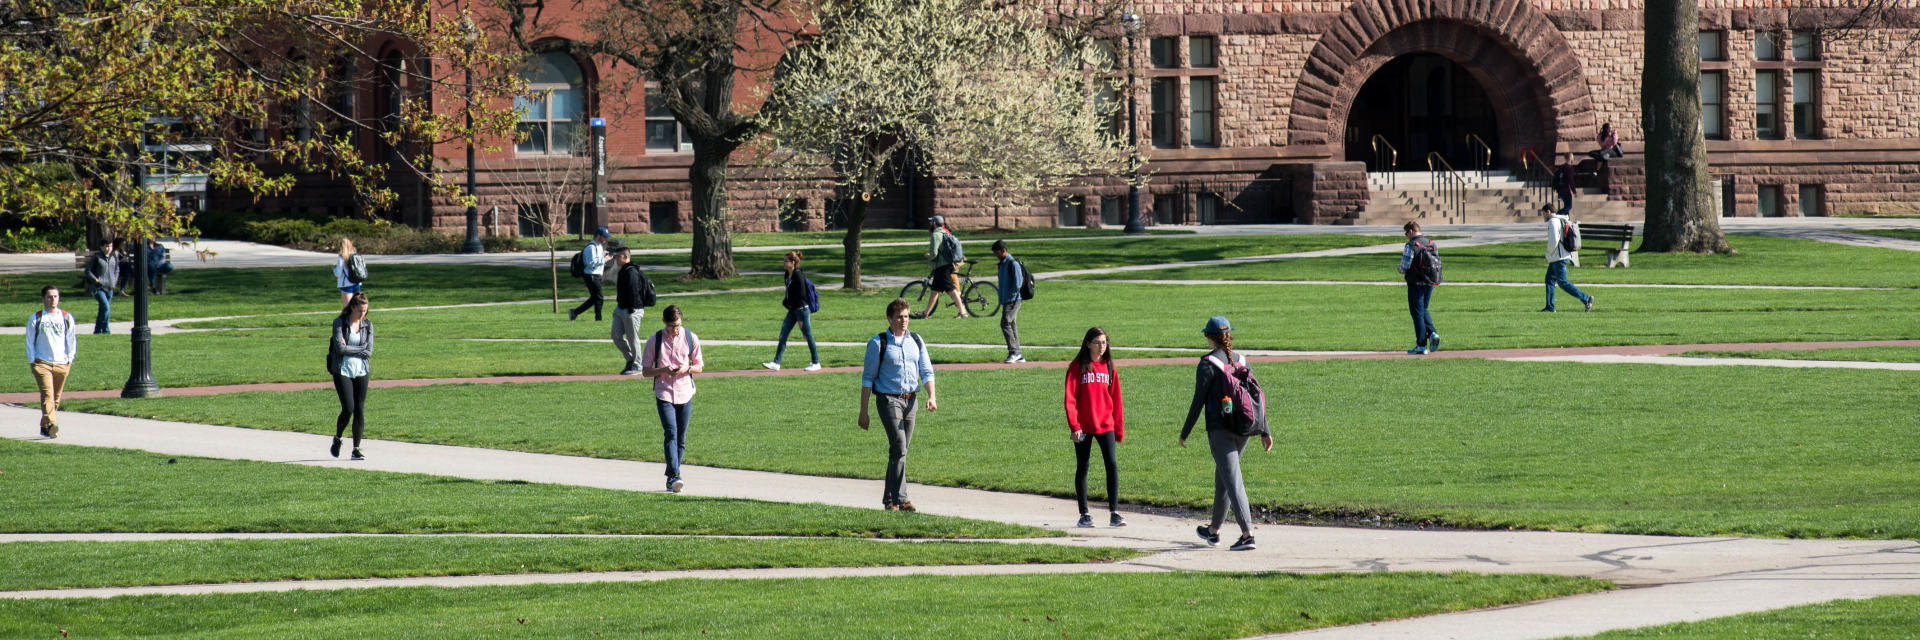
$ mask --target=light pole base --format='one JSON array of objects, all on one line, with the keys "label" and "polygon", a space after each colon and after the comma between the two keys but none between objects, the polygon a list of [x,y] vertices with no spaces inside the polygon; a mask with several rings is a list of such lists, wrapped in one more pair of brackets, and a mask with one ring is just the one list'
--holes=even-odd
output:
[{"label": "light pole base", "polygon": [[477,207],[468,207],[466,214],[467,228],[466,239],[459,251],[464,254],[477,254],[484,253],[484,247],[478,235],[478,212]]},{"label": "light pole base", "polygon": [[159,397],[161,392],[151,373],[150,362],[151,330],[146,326],[135,326],[131,332],[132,356],[133,366],[129,377],[119,396],[128,399]]}]

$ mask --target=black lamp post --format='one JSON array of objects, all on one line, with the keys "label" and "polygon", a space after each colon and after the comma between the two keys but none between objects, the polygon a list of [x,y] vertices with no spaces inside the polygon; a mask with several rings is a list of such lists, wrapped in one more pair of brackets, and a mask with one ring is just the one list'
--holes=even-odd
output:
[{"label": "black lamp post", "polygon": [[470,201],[466,210],[466,239],[461,248],[461,254],[476,254],[485,252],[479,236],[477,198],[477,185],[475,165],[476,159],[475,148],[477,144],[473,131],[472,106],[473,71],[472,67],[474,43],[476,35],[470,17],[466,15],[463,19],[462,31],[466,38],[466,67],[465,71],[466,103],[463,110],[468,137],[466,147],[466,191]]},{"label": "black lamp post", "polygon": [[[131,333],[130,374],[121,393],[121,398],[144,398],[160,396],[160,390],[151,373],[151,331],[149,326],[148,283],[150,276],[148,269],[148,240],[136,237],[134,255],[134,325]],[[135,166],[135,188],[139,190],[139,202],[147,196],[147,173],[145,169],[145,133],[136,139]]]},{"label": "black lamp post", "polygon": [[1139,187],[1139,154],[1136,73],[1136,36],[1142,23],[1140,17],[1130,10],[1122,18],[1128,41],[1128,99],[1130,154],[1128,197],[1128,217],[1123,232],[1131,234],[1144,233],[1145,229],[1141,217],[1141,207]]}]

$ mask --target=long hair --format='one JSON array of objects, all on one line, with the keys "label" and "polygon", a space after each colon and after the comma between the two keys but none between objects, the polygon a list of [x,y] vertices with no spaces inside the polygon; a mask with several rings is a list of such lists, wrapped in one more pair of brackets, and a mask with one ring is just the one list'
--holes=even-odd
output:
[{"label": "long hair", "polygon": [[[1090,328],[1085,335],[1074,363],[1084,368],[1091,360],[1091,341],[1098,337],[1110,337],[1104,329],[1096,326]],[[1108,348],[1103,351],[1101,361],[1111,368],[1112,352],[1112,346],[1110,342]]]},{"label": "long hair", "polygon": [[340,258],[345,259],[357,252],[355,247],[350,238],[342,237],[338,254]]},{"label": "long hair", "polygon": [[368,298],[364,292],[355,292],[349,298],[341,310],[339,317],[343,319],[348,318],[352,309],[356,304],[369,304]]},{"label": "long hair", "polygon": [[1204,334],[1216,347],[1222,349],[1225,353],[1229,362],[1234,360],[1232,332],[1209,333]]}]

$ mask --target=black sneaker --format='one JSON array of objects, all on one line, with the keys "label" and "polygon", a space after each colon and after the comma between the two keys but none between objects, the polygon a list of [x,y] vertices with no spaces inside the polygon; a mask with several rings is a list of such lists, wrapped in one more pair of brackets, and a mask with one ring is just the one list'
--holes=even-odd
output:
[{"label": "black sneaker", "polygon": [[1081,528],[1090,528],[1094,527],[1093,521],[1090,515],[1084,513],[1078,518],[1077,526]]},{"label": "black sneaker", "polygon": [[45,437],[48,435],[48,429],[46,425],[41,425],[39,428],[39,432],[40,436]]},{"label": "black sneaker", "polygon": [[1255,539],[1249,534],[1244,534],[1230,546],[1230,551],[1242,551],[1255,549]]},{"label": "black sneaker", "polygon": [[1437,333],[1429,333],[1428,340],[1427,352],[1430,353],[1438,351],[1440,344],[1440,338]]},{"label": "black sneaker", "polygon": [[1584,311],[1589,312],[1591,311],[1593,304],[1593,299],[1591,295],[1585,300],[1583,301],[1584,307]]},{"label": "black sneaker", "polygon": [[337,458],[339,457],[342,446],[342,440],[336,437],[332,441],[330,449],[331,456]]},{"label": "black sneaker", "polygon": [[1111,514],[1109,525],[1111,527],[1122,527],[1126,526],[1126,522],[1122,516],[1116,512]]},{"label": "black sneaker", "polygon": [[1540,309],[1539,312],[1550,313],[1554,313],[1555,309],[1551,307]]},{"label": "black sneaker", "polygon": [[1220,538],[1217,532],[1211,531],[1207,526],[1199,526],[1196,530],[1199,537],[1210,546],[1216,546],[1220,543]]},{"label": "black sneaker", "polygon": [[365,460],[365,458],[359,449],[355,448],[351,451],[350,460],[356,461],[360,461]]},{"label": "black sneaker", "polygon": [[576,310],[569,310],[569,321],[573,321],[577,320],[579,312]]}]

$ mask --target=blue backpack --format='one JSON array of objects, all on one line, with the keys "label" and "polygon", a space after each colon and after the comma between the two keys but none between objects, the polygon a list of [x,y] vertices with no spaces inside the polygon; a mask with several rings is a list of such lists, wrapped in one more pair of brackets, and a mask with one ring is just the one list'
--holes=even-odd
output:
[{"label": "blue backpack", "polygon": [[817,313],[820,309],[819,304],[819,300],[816,287],[809,279],[803,277],[802,280],[804,284],[805,301],[810,313]]}]

